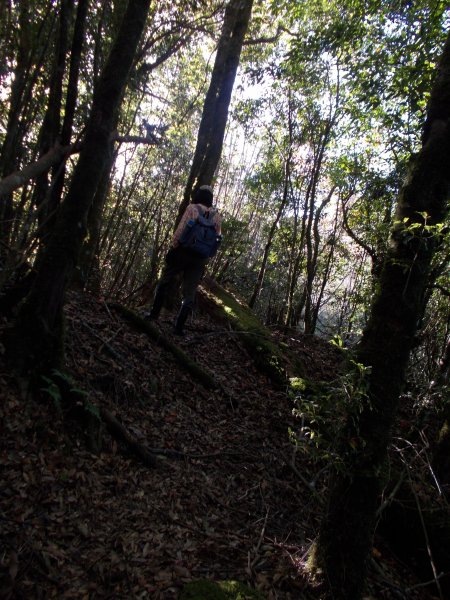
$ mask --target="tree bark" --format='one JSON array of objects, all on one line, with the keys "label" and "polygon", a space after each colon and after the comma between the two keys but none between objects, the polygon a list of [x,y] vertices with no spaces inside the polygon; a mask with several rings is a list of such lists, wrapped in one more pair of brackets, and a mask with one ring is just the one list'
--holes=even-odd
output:
[{"label": "tree bark", "polygon": [[[70,156],[80,152],[84,145],[84,142],[76,143],[70,146],[62,146],[57,142],[47,153],[34,162],[29,164],[22,169],[9,174],[0,181],[0,195],[4,195],[9,194],[15,190],[20,188],[27,184],[30,180],[34,179],[47,170],[62,160],[66,160]],[[151,145],[155,145],[155,141],[139,136],[121,136],[111,133],[111,141],[116,141],[120,143],[130,143]]]},{"label": "tree bark", "polygon": [[71,147],[63,146],[58,143],[44,155],[34,162],[29,164],[21,170],[11,173],[0,180],[0,196],[9,194],[23,186],[29,181],[37,177],[44,172],[49,169],[64,157],[67,157],[74,153],[78,152],[80,147],[79,145]]},{"label": "tree bark", "polygon": [[[28,1],[23,1],[19,8],[19,44],[13,78],[7,119],[6,134],[0,152],[0,177],[4,177],[17,167],[17,150],[20,145],[20,134],[19,127],[21,110],[23,106],[30,50],[29,45],[29,33],[30,9]],[[0,238],[7,244],[9,240],[14,213],[13,208],[13,199],[11,191],[0,191]]]},{"label": "tree bark", "polygon": [[439,241],[439,235],[433,227],[445,221],[449,210],[448,201],[450,194],[450,37],[446,42],[433,87],[423,133],[421,150],[411,161],[408,177],[399,195],[395,223],[391,236],[391,244],[381,276],[379,292],[372,305],[371,315],[359,348],[357,360],[370,369],[367,375],[366,401],[360,412],[350,415],[340,437],[338,450],[342,461],[341,469],[332,478],[327,511],[322,523],[311,562],[324,571],[324,580],[329,582],[330,596],[335,599],[358,600],[362,596],[366,569],[375,523],[375,515],[383,480],[387,450],[396,416],[407,364],[417,328],[418,318],[422,312],[426,287],[429,282],[430,264]]},{"label": "tree bark", "polygon": [[34,284],[21,309],[14,327],[9,336],[9,347],[15,367],[27,375],[37,375],[61,364],[63,340],[62,315],[65,291],[74,271],[85,234],[88,212],[97,189],[99,176],[107,163],[111,135],[127,81],[149,10],[149,0],[129,0],[119,31],[99,80],[94,96],[91,113],[87,124],[85,140],[66,199],[61,206],[55,226],[42,257]]},{"label": "tree bark", "polygon": [[108,160],[98,178],[99,180],[98,186],[88,213],[87,222],[87,234],[81,248],[78,263],[76,267],[72,284],[80,290],[88,289],[95,294],[100,294],[101,280],[99,258],[99,246],[103,209],[110,188],[111,172],[117,155],[111,143],[108,153]]},{"label": "tree bark", "polygon": [[[61,135],[60,142],[62,146],[69,146],[71,141],[73,125],[78,95],[78,84],[81,60],[82,55],[89,0],[79,0],[78,2],[71,49],[70,54],[70,62],[67,89],[64,112],[64,118],[61,130]],[[57,164],[53,166],[54,180],[52,186],[49,212],[53,211],[60,205],[66,172],[65,161],[61,159]]]},{"label": "tree bark", "polygon": [[211,185],[213,176],[220,160],[228,115],[230,101],[245,35],[247,31],[253,4],[253,0],[230,0],[226,8],[223,26],[219,42],[209,88],[205,100],[193,161],[176,222],[177,225],[191,199],[192,192],[197,186],[206,184]]},{"label": "tree bark", "polygon": [[[39,134],[38,153],[40,157],[46,154],[55,144],[60,135],[62,98],[63,94],[63,80],[65,69],[68,38],[68,27],[73,6],[70,0],[60,0],[59,15],[59,26],[55,51],[54,62],[50,79],[47,107]],[[37,177],[33,193],[33,203],[37,210],[39,226],[39,234],[42,240],[49,231],[52,219],[48,217],[54,211],[54,207],[50,206],[48,193],[49,187],[48,173],[44,172]]]},{"label": "tree bark", "polygon": [[[329,279],[334,256],[336,244],[339,211],[336,207],[335,221],[331,238],[331,246],[325,261],[325,265],[322,271],[322,281],[318,292],[316,301],[314,305],[311,309],[311,330],[315,332],[324,294]],[[317,242],[317,254],[318,252],[319,234],[317,230],[316,238]]]}]

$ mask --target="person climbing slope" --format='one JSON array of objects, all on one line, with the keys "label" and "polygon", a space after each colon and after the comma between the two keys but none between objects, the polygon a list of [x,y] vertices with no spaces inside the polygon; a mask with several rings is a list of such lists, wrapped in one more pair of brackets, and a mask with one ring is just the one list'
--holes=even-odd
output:
[{"label": "person climbing slope", "polygon": [[149,313],[145,316],[145,320],[154,320],[158,319],[168,291],[173,280],[180,272],[183,276],[183,301],[175,323],[174,332],[178,335],[184,335],[184,325],[193,308],[196,291],[210,257],[214,256],[221,241],[221,216],[218,211],[213,205],[213,192],[211,187],[207,185],[202,185],[195,192],[191,203],[186,209],[174,233],[171,246],[165,258],[165,265],[160,279],[157,286],[152,307]]}]

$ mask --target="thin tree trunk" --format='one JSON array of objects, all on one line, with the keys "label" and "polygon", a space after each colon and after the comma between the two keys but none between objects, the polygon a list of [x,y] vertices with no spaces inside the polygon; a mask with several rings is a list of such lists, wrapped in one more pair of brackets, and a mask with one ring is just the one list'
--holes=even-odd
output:
[{"label": "thin tree trunk", "polygon": [[102,234],[100,240],[99,249],[103,264],[108,263],[111,257],[116,240],[120,237],[121,230],[120,227],[124,228],[124,222],[122,215],[126,213],[128,205],[131,201],[139,183],[142,177],[147,164],[148,155],[146,154],[141,157],[140,162],[134,176],[126,195],[123,194],[124,184],[128,163],[125,166],[121,180],[116,194],[117,200]]},{"label": "thin tree trunk", "polygon": [[[300,316],[304,305],[304,294],[302,291],[302,297],[298,308],[295,312],[294,305],[294,296],[298,281],[300,271],[303,261],[305,253],[304,250],[304,244],[306,232],[306,228],[308,209],[308,201],[309,185],[306,195],[305,204],[302,215],[300,237],[297,244],[297,234],[293,240],[294,244],[297,246],[297,250],[292,270],[291,276],[289,279],[287,295],[287,309],[284,322],[285,326],[288,327],[298,324],[294,322],[294,313]],[[296,223],[296,229],[298,226],[297,221]]]},{"label": "thin tree trunk", "polygon": [[305,326],[305,334],[311,334],[315,332],[312,329],[311,315],[312,297],[312,291],[316,268],[316,256],[314,234],[316,233],[315,228],[315,223],[317,220],[316,212],[322,210],[323,206],[315,210],[315,203],[318,183],[327,145],[329,141],[332,125],[332,120],[330,119],[322,136],[316,159],[314,165],[308,197],[309,199],[309,207],[308,218],[305,232],[306,250],[306,269],[305,292],[304,296],[305,302],[305,316],[304,320]]},{"label": "thin tree trunk", "polygon": [[[29,59],[29,35],[28,31],[30,18],[29,13],[29,4],[26,0],[19,6],[19,45],[11,92],[5,137],[0,152],[0,177],[3,178],[17,168],[17,149],[19,145],[19,121],[23,103],[23,99],[26,87],[26,78]],[[8,245],[14,215],[12,191],[8,190],[0,192],[0,239]],[[0,248],[0,255],[4,252]]]},{"label": "thin tree trunk", "polygon": [[92,293],[96,294],[100,292],[101,279],[99,259],[99,244],[101,223],[104,205],[110,186],[111,170],[113,166],[117,155],[111,142],[108,154],[108,160],[104,166],[103,171],[99,176],[99,183],[89,210],[87,220],[87,235],[82,245],[77,267],[74,274],[73,284],[81,290],[88,288]]},{"label": "thin tree trunk", "polygon": [[249,307],[253,309],[261,291],[264,280],[269,254],[278,224],[282,216],[288,200],[288,184],[290,173],[290,151],[285,166],[285,172],[283,194],[276,216],[271,226],[266,244],[265,245],[262,262],[254,289],[251,297],[248,303]]},{"label": "thin tree trunk", "polygon": [[42,258],[33,286],[20,311],[15,325],[9,336],[10,351],[16,368],[32,376],[60,365],[62,360],[63,333],[62,320],[64,297],[67,286],[73,274],[86,230],[86,221],[98,184],[98,177],[103,171],[108,159],[111,133],[115,125],[120,104],[149,10],[149,0],[129,0],[119,31],[99,80],[94,96],[91,113],[87,126],[84,146],[79,158],[66,199],[60,209],[55,227]]},{"label": "thin tree trunk", "polygon": [[[84,43],[85,30],[89,0],[79,0],[78,3],[71,49],[68,81],[64,112],[64,118],[62,126],[60,142],[62,146],[69,146],[71,141],[73,125],[78,95],[78,84],[82,52]],[[53,166],[54,179],[52,186],[50,201],[49,212],[53,214],[60,203],[64,184],[66,168],[64,159]]]},{"label": "thin tree trunk", "polygon": [[338,223],[338,216],[339,212],[337,206],[336,210],[335,219],[331,241],[331,246],[326,261],[325,267],[323,271],[322,280],[316,302],[312,308],[311,313],[312,331],[315,331],[325,289],[329,279],[336,244],[336,240]]},{"label": "thin tree trunk", "polygon": [[381,276],[379,293],[374,300],[369,321],[362,338],[357,357],[358,362],[371,369],[367,374],[366,389],[367,398],[360,415],[356,412],[349,417],[340,438],[338,450],[342,461],[341,469],[332,478],[327,511],[322,523],[312,560],[323,569],[325,581],[329,582],[331,599],[359,600],[362,596],[367,563],[375,524],[375,516],[386,468],[387,449],[398,410],[399,400],[407,365],[423,306],[426,287],[429,283],[430,265],[439,241],[439,235],[433,227],[447,220],[449,208],[450,184],[450,35],[446,42],[430,98],[420,153],[411,160],[408,178],[399,195],[391,244]]},{"label": "thin tree trunk", "polygon": [[330,202],[335,188],[333,188],[315,211],[313,222],[313,237],[310,249],[311,253],[307,257],[307,276],[305,302],[305,334],[314,334],[319,306],[316,311],[317,302],[314,302],[312,295],[313,286],[317,273],[318,258],[320,241],[319,224],[322,213],[324,209]]}]

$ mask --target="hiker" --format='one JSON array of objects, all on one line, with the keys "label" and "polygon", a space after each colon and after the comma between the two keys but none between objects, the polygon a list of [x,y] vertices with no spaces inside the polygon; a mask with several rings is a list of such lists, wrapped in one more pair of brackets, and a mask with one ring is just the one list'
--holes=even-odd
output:
[{"label": "hiker", "polygon": [[168,290],[173,280],[179,273],[183,273],[183,302],[175,323],[174,333],[182,336],[185,323],[193,308],[196,290],[204,273],[209,258],[214,255],[221,240],[221,216],[213,204],[213,191],[209,185],[202,185],[195,192],[191,203],[186,209],[177,228],[174,233],[171,246],[165,258],[165,265],[160,279],[157,286],[152,308],[144,318],[148,320],[157,320],[161,310]]}]

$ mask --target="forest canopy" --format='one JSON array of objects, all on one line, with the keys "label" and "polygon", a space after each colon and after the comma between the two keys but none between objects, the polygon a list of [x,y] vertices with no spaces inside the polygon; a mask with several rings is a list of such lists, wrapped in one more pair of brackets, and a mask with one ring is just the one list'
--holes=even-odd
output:
[{"label": "forest canopy", "polygon": [[[217,202],[226,215],[224,246],[211,268],[214,275],[237,288],[267,323],[301,325],[307,332],[356,339],[366,320],[367,306],[386,247],[396,197],[410,157],[418,148],[432,77],[448,27],[448,10],[443,2],[338,2],[327,3],[255,3],[233,92],[222,157],[213,179]],[[220,3],[158,3],[151,7],[145,31],[132,66],[118,118],[101,220],[91,215],[85,242],[93,245],[78,267],[83,284],[111,296],[124,298],[154,277],[169,241],[174,217],[185,187],[204,100],[220,34],[224,6]],[[9,4],[2,17],[1,174],[4,178],[31,165],[57,147],[65,148],[64,160],[2,198],[3,285],[21,264],[32,264],[45,236],[45,230],[69,183],[98,77],[122,15],[121,3],[70,3],[22,2]],[[431,299],[438,315],[443,298],[437,290]]]}]

